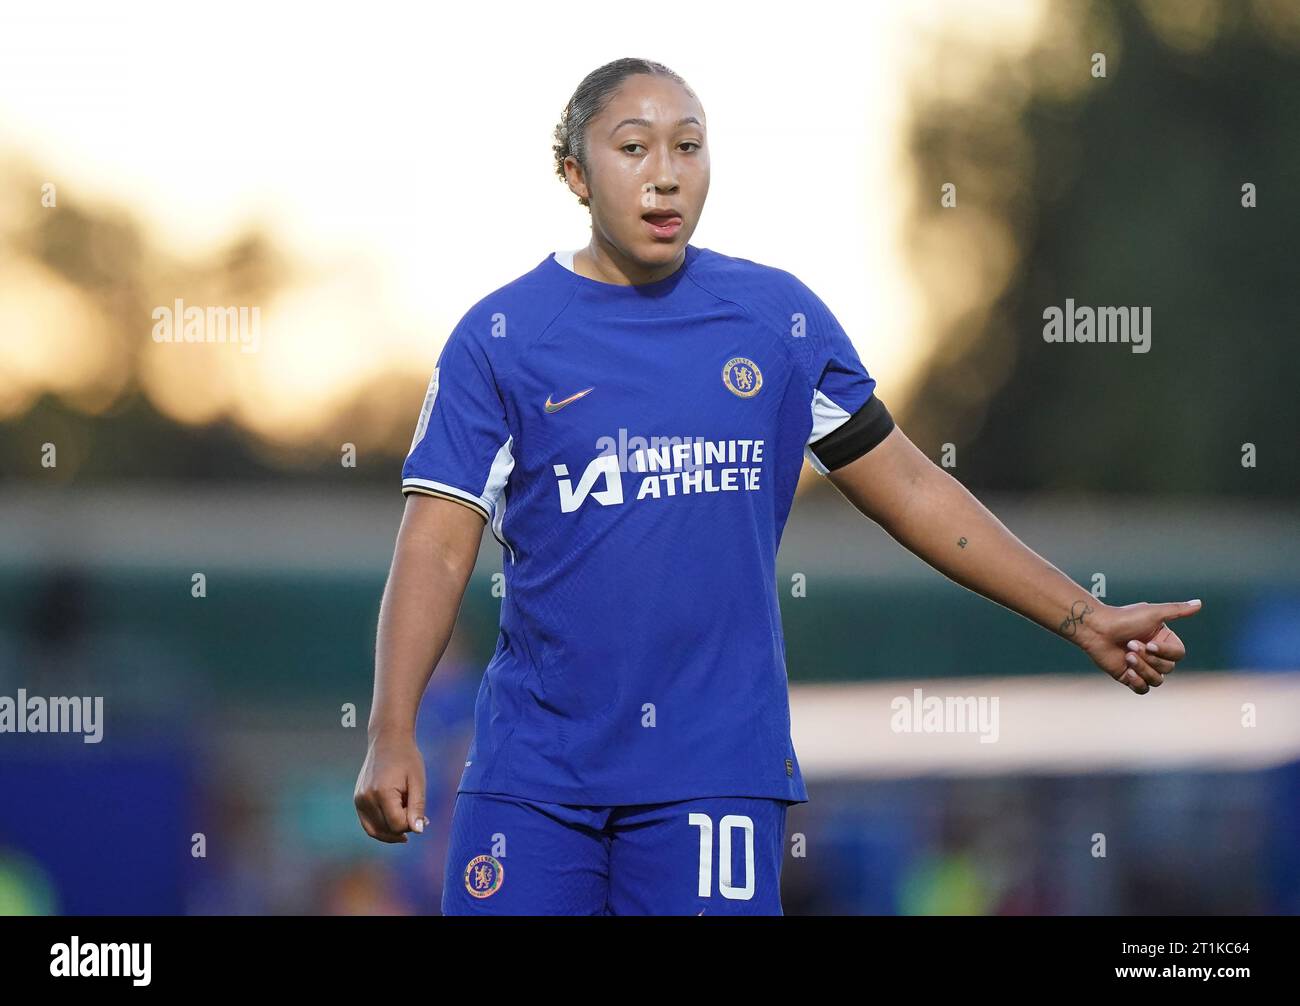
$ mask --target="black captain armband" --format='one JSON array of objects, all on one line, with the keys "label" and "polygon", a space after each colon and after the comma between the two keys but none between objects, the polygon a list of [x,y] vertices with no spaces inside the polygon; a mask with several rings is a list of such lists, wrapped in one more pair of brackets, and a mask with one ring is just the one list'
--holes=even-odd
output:
[{"label": "black captain armband", "polygon": [[809,446],[810,450],[828,471],[833,471],[844,466],[866,454],[881,442],[895,427],[894,420],[884,404],[876,395],[872,394],[865,404],[839,427]]}]

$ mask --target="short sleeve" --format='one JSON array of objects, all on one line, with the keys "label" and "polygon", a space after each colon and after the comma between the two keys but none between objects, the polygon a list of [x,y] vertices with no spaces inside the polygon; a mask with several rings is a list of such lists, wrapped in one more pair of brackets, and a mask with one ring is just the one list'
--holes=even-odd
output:
[{"label": "short sleeve", "polygon": [[507,423],[504,403],[482,341],[463,320],[450,336],[439,357],[431,377],[402,474],[402,493],[420,493],[453,499],[479,511],[485,520],[492,521],[513,465],[512,438]]},{"label": "short sleeve", "polygon": [[862,362],[854,346],[836,317],[818,297],[805,287],[803,300],[807,307],[807,329],[810,381],[813,387],[811,404],[812,424],[804,454],[817,473],[824,475],[857,459],[875,447],[894,427],[894,421],[876,393],[876,382]]}]

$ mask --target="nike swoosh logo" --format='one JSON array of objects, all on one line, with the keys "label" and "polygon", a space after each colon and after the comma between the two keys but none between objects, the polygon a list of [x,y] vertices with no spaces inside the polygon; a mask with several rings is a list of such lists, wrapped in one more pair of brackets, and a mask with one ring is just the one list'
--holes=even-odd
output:
[{"label": "nike swoosh logo", "polygon": [[545,413],[553,413],[558,411],[567,405],[583,397],[594,389],[594,385],[558,402],[552,402],[549,394],[544,406]]}]

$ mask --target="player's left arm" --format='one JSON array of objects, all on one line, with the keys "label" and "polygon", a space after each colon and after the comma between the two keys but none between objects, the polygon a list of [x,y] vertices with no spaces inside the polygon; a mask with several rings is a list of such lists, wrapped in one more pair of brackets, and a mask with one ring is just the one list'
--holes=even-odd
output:
[{"label": "player's left arm", "polygon": [[1102,670],[1140,695],[1159,685],[1186,653],[1183,642],[1162,622],[1196,613],[1201,601],[1107,606],[1018,539],[958,481],[924,455],[896,425],[891,432],[865,454],[825,475],[855,508],[885,529],[895,540],[953,581],[1026,617],[1083,649]]}]

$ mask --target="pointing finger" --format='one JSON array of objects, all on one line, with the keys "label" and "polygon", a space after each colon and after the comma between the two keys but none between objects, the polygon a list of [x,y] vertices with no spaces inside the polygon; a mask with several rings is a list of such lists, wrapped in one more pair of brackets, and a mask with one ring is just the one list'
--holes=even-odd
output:
[{"label": "pointing finger", "polygon": [[1202,604],[1201,600],[1195,599],[1190,601],[1169,603],[1155,606],[1159,609],[1159,615],[1163,620],[1167,620],[1184,617],[1194,614],[1201,610]]}]

